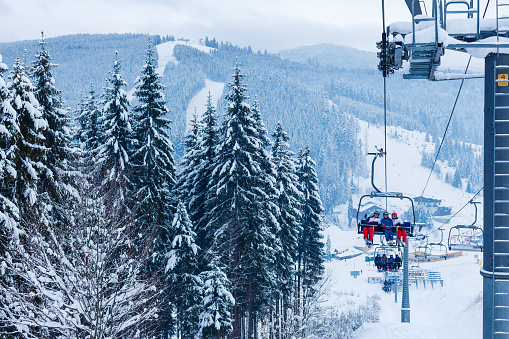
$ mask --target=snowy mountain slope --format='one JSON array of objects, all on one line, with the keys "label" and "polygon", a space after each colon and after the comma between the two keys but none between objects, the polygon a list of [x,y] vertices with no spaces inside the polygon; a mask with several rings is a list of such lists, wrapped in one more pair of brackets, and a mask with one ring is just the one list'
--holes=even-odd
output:
[{"label": "snowy mountain slope", "polygon": [[165,42],[161,44],[156,45],[158,56],[158,66],[156,69],[157,73],[162,76],[165,68],[167,64],[171,62],[171,63],[178,64],[178,61],[174,55],[173,51],[176,45],[182,45],[189,46],[204,52],[210,53],[214,48],[209,47],[198,44],[193,42],[188,41],[184,41],[178,40],[180,41],[171,41]]},{"label": "snowy mountain slope", "polygon": [[[394,294],[383,292],[380,284],[368,284],[368,277],[382,277],[372,265],[365,262],[366,253],[351,259],[327,261],[326,268],[330,273],[332,282],[326,304],[344,309],[346,295],[355,295],[358,304],[374,293],[379,295],[381,308],[379,323],[365,323],[356,333],[355,339],[388,338],[405,338],[428,339],[432,338],[465,339],[482,337],[482,278],[479,273],[482,253],[462,252],[462,256],[444,261],[418,263],[421,268],[434,270],[440,272],[444,281],[444,286],[435,285],[433,289],[429,286],[410,287],[411,323],[401,323],[401,292],[396,303]],[[388,191],[399,191],[411,197],[420,196],[430,170],[420,166],[422,150],[431,147],[423,133],[407,131],[400,128],[388,127],[387,151],[388,181]],[[443,205],[453,207],[453,213],[463,206],[472,196],[443,182],[433,174],[424,195],[443,200]],[[324,229],[324,239],[330,238],[332,251],[336,250],[345,256],[361,252],[353,246],[363,247],[362,236],[342,225],[343,230],[335,225]],[[374,146],[383,147],[383,128],[359,120],[361,128],[360,137],[367,151],[374,152]],[[472,223],[474,208],[468,205],[449,225],[445,225],[446,229],[455,224]],[[384,160],[378,159],[376,165],[375,185],[384,190]],[[364,189],[364,193],[372,191],[370,178],[361,178],[359,183]],[[362,270],[362,274],[356,279],[349,274],[354,270]],[[372,158],[368,156],[365,166],[370,172]],[[439,233],[435,232],[429,238],[436,241],[440,240]],[[410,241],[410,254],[414,251],[417,244]],[[389,210],[397,210],[401,205],[396,203]],[[482,226],[482,206],[480,206],[479,217]],[[338,220],[347,220],[346,214],[343,213]],[[434,228],[441,227],[442,223],[435,223]],[[373,255],[371,250],[367,255]]]},{"label": "snowy mountain slope", "polygon": [[346,46],[341,46],[329,44],[319,44],[311,46],[305,46],[299,47],[289,50],[284,50],[279,52],[280,56],[284,59],[302,63],[312,61],[324,65],[329,65],[340,68],[353,69],[357,68],[366,69],[376,69],[378,61],[376,53],[358,50],[358,49]]},{"label": "snowy mountain slope", "polygon": [[212,81],[209,79],[205,79],[205,87],[198,92],[191,100],[188,106],[186,113],[186,133],[189,128],[189,124],[192,118],[195,111],[199,119],[204,112],[205,112],[206,108],[207,98],[210,92],[212,100],[213,105],[217,108],[217,103],[223,93],[224,85],[226,84]]}]

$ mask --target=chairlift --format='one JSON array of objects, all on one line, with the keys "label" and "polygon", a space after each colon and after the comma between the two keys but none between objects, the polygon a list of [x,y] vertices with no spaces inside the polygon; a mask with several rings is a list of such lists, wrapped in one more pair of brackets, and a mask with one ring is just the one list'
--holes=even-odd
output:
[{"label": "chairlift", "polygon": [[400,251],[396,248],[398,247],[383,245],[379,246],[377,246],[374,251],[373,256],[375,257],[378,255],[383,256],[384,253],[387,257],[390,257],[390,255],[393,255],[393,257],[400,254]]},{"label": "chairlift", "polygon": [[[402,200],[404,199],[410,201],[412,213],[412,222],[406,221],[398,228],[403,229],[407,232],[407,237],[414,237],[415,213],[413,200],[399,192],[382,192],[375,186],[374,179],[375,162],[377,158],[385,156],[384,150],[376,148],[377,152],[373,153],[367,153],[367,155],[373,155],[371,178],[371,183],[374,190],[370,194],[362,196],[359,201],[357,215],[358,234],[363,234],[363,228],[373,228],[373,237],[378,234],[380,237],[380,242],[385,245],[385,237],[382,225],[375,225],[369,224],[367,214],[363,218],[359,216],[363,200],[368,199],[397,199]],[[373,239],[365,239],[367,246],[373,246]],[[395,243],[390,246],[395,246],[398,244]]]},{"label": "chairlift", "polygon": [[470,201],[469,203],[474,205],[475,209],[475,215],[474,222],[470,225],[458,225],[451,227],[449,233],[448,242],[449,250],[471,251],[476,252],[483,252],[483,230],[479,226],[475,225],[477,221],[477,217],[478,213],[477,206],[480,202],[476,201]]},{"label": "chairlift", "polygon": [[[375,258],[375,264],[385,264],[389,265],[389,260],[391,256],[395,260],[391,263],[395,267],[391,269],[389,266],[388,269],[390,271],[397,271],[402,264],[402,261],[397,262],[396,259],[397,255],[401,260],[401,254],[398,248],[393,246],[382,245],[376,247],[373,254],[373,257],[376,258],[379,256],[381,259],[384,255],[387,259],[387,263],[377,263]],[[378,267],[378,265],[377,266],[377,267],[379,271],[384,271],[383,267]],[[399,267],[397,266],[399,263]]]},{"label": "chairlift", "polygon": [[428,243],[425,248],[425,258],[428,259],[447,259],[448,253],[447,247],[443,242],[443,232],[444,230],[441,226],[438,230],[442,231],[441,232],[441,238],[440,242],[434,243]]},{"label": "chairlift", "polygon": [[422,244],[416,247],[415,246],[414,258],[419,260],[424,259],[426,259],[426,255],[428,246],[428,237],[425,235],[421,234],[417,234],[414,239],[422,242],[422,241],[426,240],[426,241],[425,245],[422,245]]}]

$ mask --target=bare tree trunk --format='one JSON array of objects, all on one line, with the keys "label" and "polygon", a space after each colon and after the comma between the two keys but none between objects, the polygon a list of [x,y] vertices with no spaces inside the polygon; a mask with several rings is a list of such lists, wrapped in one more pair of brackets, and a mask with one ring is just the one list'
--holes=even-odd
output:
[{"label": "bare tree trunk", "polygon": [[252,275],[253,274],[249,273],[248,282],[248,338],[251,338],[250,339],[254,338],[254,324],[253,305],[252,284]]},{"label": "bare tree trunk", "polygon": [[237,270],[239,263],[239,250],[237,246],[237,242],[235,238],[234,243],[234,254],[232,271],[233,281],[232,281],[234,285],[233,290],[233,296],[236,302],[233,308],[233,320],[234,318],[233,326],[232,339],[241,339],[241,321],[239,305],[238,301],[239,299],[239,288],[238,283],[239,283],[237,274]]},{"label": "bare tree trunk", "polygon": [[274,329],[276,334],[276,338],[279,338],[281,330],[280,328],[279,315],[280,310],[279,309],[279,298],[276,298],[276,312],[274,322]]}]

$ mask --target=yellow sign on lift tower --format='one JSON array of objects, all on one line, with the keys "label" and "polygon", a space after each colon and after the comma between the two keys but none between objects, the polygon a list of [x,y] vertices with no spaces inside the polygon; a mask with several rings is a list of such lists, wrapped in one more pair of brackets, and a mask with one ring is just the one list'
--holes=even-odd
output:
[{"label": "yellow sign on lift tower", "polygon": [[[509,75],[507,74],[498,74],[498,78],[499,80],[504,79],[509,79]],[[509,82],[505,81],[497,81],[499,87],[506,86],[508,86],[509,84]]]}]

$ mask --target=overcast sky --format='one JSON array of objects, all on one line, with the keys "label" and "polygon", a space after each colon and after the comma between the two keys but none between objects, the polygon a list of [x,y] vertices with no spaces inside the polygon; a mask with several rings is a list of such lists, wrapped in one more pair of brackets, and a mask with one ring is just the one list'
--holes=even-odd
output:
[{"label": "overcast sky", "polygon": [[[188,38],[196,41],[200,38],[215,37],[220,41],[229,41],[240,46],[250,46],[255,50],[274,52],[295,47],[320,43],[329,43],[352,46],[360,49],[374,51],[376,41],[380,40],[382,27],[381,10],[381,0],[179,0],[0,0],[0,42],[6,42],[39,38],[42,29],[48,37],[79,33],[146,33]],[[410,21],[410,16],[403,0],[386,0],[386,22],[401,21]]]}]

